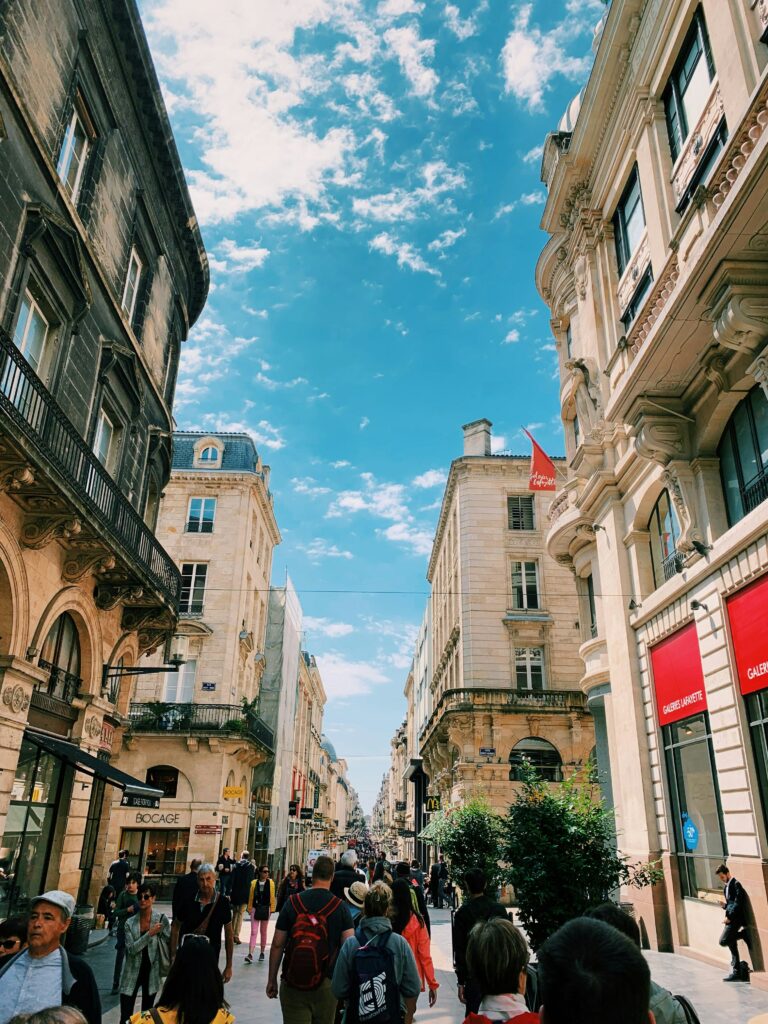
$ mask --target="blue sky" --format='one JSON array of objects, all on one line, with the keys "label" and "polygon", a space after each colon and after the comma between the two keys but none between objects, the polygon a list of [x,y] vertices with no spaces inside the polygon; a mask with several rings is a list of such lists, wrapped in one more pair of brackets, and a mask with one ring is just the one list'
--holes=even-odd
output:
[{"label": "blue sky", "polygon": [[206,309],[184,347],[175,412],[180,429],[248,430],[272,472],[271,485],[283,541],[276,553],[274,583],[291,573],[306,617],[306,648],[317,656],[329,696],[325,726],[369,811],[389,760],[389,739],[405,715],[403,688],[427,595],[426,566],[447,468],[461,452],[461,424],[484,416],[493,421],[497,448],[528,452],[519,428],[527,424],[550,453],[562,454],[555,355],[546,312],[534,289],[534,266],[545,238],[538,228],[544,196],[539,174],[541,144],[589,73],[593,29],[604,9],[601,0],[540,0],[520,4],[493,0],[141,0],[141,8],[211,263],[211,292]]}]

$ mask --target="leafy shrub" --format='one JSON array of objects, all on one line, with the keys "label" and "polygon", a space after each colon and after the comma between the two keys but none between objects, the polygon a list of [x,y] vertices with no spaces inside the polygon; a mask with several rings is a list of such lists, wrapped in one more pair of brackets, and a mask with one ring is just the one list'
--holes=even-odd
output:
[{"label": "leafy shrub", "polygon": [[463,888],[466,872],[472,868],[480,868],[486,873],[489,893],[493,893],[503,879],[504,872],[499,862],[504,832],[503,818],[492,810],[484,798],[476,798],[469,801],[463,806],[446,812],[435,829],[435,837],[448,863],[451,878],[456,885]]}]

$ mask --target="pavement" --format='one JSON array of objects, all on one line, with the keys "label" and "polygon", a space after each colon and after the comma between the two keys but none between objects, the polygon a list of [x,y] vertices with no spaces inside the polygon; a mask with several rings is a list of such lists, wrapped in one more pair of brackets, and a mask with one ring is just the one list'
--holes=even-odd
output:
[{"label": "pavement", "polygon": [[[675,993],[683,993],[691,999],[703,1024],[768,1024],[768,993],[744,983],[724,984],[722,980],[728,969],[725,961],[722,969],[676,954],[646,952],[654,980]],[[225,994],[238,1024],[280,1024],[280,1003],[266,998],[267,962],[244,965],[250,926],[246,921],[241,932],[242,944],[235,947],[233,979],[226,987]],[[430,1010],[425,993],[420,997],[416,1017],[418,1024],[461,1024],[465,1017],[464,1008],[457,999],[455,976],[453,972],[449,911],[431,910],[432,928],[432,955],[440,987],[436,1005]],[[110,994],[114,956],[114,939],[105,938],[106,932],[92,932],[87,958],[94,971],[101,994],[104,1024],[119,1024],[119,997]],[[267,959],[275,921],[274,915],[269,925]],[[170,915],[170,905],[158,905],[158,909]]]}]

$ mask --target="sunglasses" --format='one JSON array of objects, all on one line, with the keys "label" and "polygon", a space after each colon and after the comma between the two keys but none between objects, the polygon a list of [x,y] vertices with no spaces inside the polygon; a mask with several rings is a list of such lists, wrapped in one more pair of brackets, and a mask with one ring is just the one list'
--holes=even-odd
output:
[{"label": "sunglasses", "polygon": [[139,901],[149,900],[153,898],[153,894],[149,893],[140,893],[138,896]]},{"label": "sunglasses", "polygon": [[6,950],[10,950],[15,946],[21,943],[21,938],[11,938],[4,940],[0,941],[0,947]]}]

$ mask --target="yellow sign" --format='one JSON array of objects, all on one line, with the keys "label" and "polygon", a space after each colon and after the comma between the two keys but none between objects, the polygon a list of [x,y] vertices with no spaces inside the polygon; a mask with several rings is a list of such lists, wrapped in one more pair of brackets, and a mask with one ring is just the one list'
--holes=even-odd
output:
[{"label": "yellow sign", "polygon": [[425,809],[427,813],[433,813],[440,810],[440,796],[427,796],[425,803]]},{"label": "yellow sign", "polygon": [[239,786],[225,786],[223,789],[223,795],[224,799],[240,799],[245,797],[245,787]]}]

